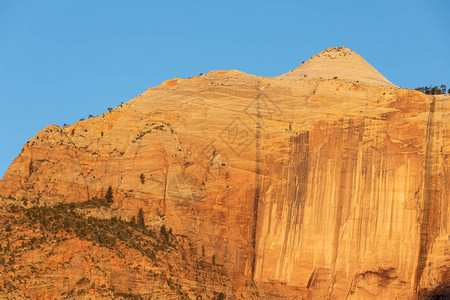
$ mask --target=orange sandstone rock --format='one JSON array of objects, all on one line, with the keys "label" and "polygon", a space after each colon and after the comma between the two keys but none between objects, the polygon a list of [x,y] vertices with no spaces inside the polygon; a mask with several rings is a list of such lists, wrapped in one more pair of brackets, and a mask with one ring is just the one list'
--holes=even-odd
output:
[{"label": "orange sandstone rock", "polygon": [[85,201],[95,196],[102,197],[110,184],[114,190],[114,208],[121,217],[130,219],[143,207],[147,222],[164,222],[178,233],[184,234],[209,256],[214,255],[217,263],[223,264],[239,298],[249,280],[253,280],[262,297],[361,299],[411,299],[448,284],[450,277],[450,208],[450,96],[427,96],[420,92],[399,88],[392,84],[357,54],[345,47],[324,50],[296,69],[278,77],[264,78],[237,71],[215,71],[195,78],[169,80],[107,113],[66,127],[48,126],[27,143],[0,182],[0,196],[48,203]]}]

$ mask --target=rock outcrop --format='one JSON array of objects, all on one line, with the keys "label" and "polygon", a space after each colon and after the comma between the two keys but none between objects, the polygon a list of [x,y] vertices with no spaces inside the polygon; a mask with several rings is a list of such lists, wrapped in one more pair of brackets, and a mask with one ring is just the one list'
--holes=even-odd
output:
[{"label": "rock outcrop", "polygon": [[163,221],[177,233],[187,236],[195,245],[225,268],[236,297],[241,298],[251,281],[262,298],[410,299],[446,289],[450,279],[450,140],[450,96],[432,96],[393,85],[356,53],[346,48],[330,48],[313,57],[298,68],[279,77],[267,78],[250,75],[237,71],[216,71],[188,79],[169,80],[107,113],[66,127],[48,126],[27,143],[0,182],[0,196],[42,204],[82,202],[94,197],[103,197],[109,185],[114,189],[116,216],[129,220],[142,208],[148,225]]},{"label": "rock outcrop", "polygon": [[385,77],[369,64],[359,55],[353,51],[345,47],[341,47],[337,48],[330,48],[323,51],[304,62],[297,68],[285,74],[281,75],[283,77],[292,77],[296,78],[309,77],[321,79],[342,79],[351,81],[364,83],[365,85],[369,85],[387,88],[395,86],[385,78]]}]

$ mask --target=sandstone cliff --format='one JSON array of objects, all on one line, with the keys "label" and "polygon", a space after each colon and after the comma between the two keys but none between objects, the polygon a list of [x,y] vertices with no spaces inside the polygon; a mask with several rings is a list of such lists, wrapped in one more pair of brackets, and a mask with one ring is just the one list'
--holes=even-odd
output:
[{"label": "sandstone cliff", "polygon": [[[416,91],[399,88],[389,82],[360,56],[346,48],[330,48],[313,57],[298,68],[279,77],[264,78],[237,71],[216,71],[188,79],[169,80],[107,113],[66,127],[48,126],[27,143],[0,182],[0,196],[20,200],[24,198],[39,204],[83,202],[94,197],[103,197],[110,184],[114,190],[114,216],[128,220],[143,208],[147,224],[164,223],[176,233],[184,235],[199,249],[225,267],[233,297],[369,299],[411,299],[448,287],[450,278],[450,205],[450,96],[429,96]],[[97,212],[104,219],[113,215]],[[245,292],[256,288],[257,294]]]}]

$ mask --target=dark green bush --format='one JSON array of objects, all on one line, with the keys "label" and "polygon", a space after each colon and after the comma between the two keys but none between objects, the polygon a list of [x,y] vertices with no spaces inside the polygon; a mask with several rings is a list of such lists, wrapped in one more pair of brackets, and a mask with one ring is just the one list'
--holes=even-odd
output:
[{"label": "dark green bush", "polygon": [[105,196],[105,198],[108,204],[112,204],[114,200],[113,199],[113,193],[112,186],[109,186]]},{"label": "dark green bush", "polygon": [[138,213],[137,222],[137,223],[140,227],[145,228],[145,224],[144,213],[142,208],[140,208]]}]

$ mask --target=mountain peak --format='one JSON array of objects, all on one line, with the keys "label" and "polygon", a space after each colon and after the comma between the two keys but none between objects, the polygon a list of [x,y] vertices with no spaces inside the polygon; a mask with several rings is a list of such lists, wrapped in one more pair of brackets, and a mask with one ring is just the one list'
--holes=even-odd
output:
[{"label": "mountain peak", "polygon": [[349,60],[353,58],[362,58],[357,53],[350,49],[346,47],[342,46],[343,47],[332,47],[328,48],[313,56],[310,60],[325,59],[345,59]]},{"label": "mountain peak", "polygon": [[384,76],[373,67],[363,58],[358,54],[352,50],[346,47],[332,47],[324,50],[310,58],[295,69],[285,74],[281,75],[281,77],[294,77],[302,78],[307,77],[327,79],[341,79],[353,81],[358,81],[366,84],[386,87],[391,86],[391,87],[395,86],[387,80]]}]

